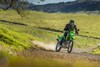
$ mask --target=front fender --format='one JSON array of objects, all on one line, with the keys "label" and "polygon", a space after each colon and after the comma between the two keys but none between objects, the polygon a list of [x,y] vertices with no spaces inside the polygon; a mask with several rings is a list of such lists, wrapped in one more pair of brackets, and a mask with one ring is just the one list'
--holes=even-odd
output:
[{"label": "front fender", "polygon": [[74,39],[74,32],[72,31],[70,31],[70,36],[69,34],[70,40],[72,40]]},{"label": "front fender", "polygon": [[57,41],[61,41],[63,37],[64,36],[60,36],[58,35]]}]

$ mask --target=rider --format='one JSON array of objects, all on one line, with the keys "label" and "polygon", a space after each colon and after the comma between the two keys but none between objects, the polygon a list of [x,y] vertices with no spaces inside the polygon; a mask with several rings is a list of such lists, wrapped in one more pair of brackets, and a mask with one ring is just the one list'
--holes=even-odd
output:
[{"label": "rider", "polygon": [[[68,32],[73,31],[75,30],[75,34],[79,35],[77,34],[79,34],[78,31],[77,27],[74,23],[74,20],[70,20],[68,24],[67,23],[64,29],[65,33],[64,32],[64,37],[66,40],[66,36],[70,33]],[[61,45],[62,45],[63,40],[62,38]]]}]

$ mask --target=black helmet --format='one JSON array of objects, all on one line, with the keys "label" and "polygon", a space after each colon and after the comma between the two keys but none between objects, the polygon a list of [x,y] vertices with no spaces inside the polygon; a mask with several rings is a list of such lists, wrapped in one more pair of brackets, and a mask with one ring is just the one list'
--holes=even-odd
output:
[{"label": "black helmet", "polygon": [[74,20],[70,20],[69,24],[74,25]]}]

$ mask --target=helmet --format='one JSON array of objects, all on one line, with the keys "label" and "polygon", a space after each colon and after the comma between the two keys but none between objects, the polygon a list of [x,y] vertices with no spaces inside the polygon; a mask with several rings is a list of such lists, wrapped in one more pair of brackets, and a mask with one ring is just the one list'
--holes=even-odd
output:
[{"label": "helmet", "polygon": [[70,20],[69,23],[70,24],[73,26],[74,24],[74,20]]}]

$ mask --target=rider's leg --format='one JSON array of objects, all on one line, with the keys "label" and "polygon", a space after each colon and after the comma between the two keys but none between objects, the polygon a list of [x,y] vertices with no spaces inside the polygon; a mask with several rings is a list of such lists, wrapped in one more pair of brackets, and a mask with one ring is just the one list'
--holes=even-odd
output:
[{"label": "rider's leg", "polygon": [[64,34],[64,36],[61,41],[60,44],[61,46],[64,40],[65,40],[68,33],[68,32],[67,30]]},{"label": "rider's leg", "polygon": [[68,34],[68,31],[67,30],[64,34],[64,35],[65,40]]},{"label": "rider's leg", "polygon": [[63,37],[60,43],[60,45],[62,45],[63,41]]}]

